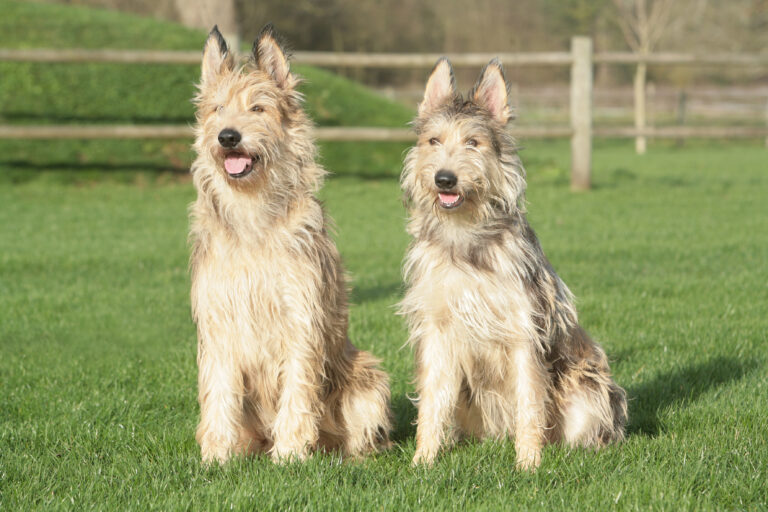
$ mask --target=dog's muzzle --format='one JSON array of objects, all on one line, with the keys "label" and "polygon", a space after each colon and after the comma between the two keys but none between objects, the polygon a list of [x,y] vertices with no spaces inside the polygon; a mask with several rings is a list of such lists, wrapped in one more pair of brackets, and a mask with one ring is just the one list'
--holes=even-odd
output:
[{"label": "dog's muzzle", "polygon": [[[253,169],[254,164],[257,159],[245,153],[234,151],[225,155],[224,167],[229,177],[240,178],[249,174]],[[230,128],[225,128],[219,132],[218,137],[219,144],[226,149],[232,149],[236,148],[243,138],[237,130]]]},{"label": "dog's muzzle", "polygon": [[438,189],[438,201],[440,206],[444,209],[452,209],[458,207],[463,202],[464,197],[454,190],[458,182],[458,178],[454,172],[444,169],[440,169],[435,175],[434,181]]}]

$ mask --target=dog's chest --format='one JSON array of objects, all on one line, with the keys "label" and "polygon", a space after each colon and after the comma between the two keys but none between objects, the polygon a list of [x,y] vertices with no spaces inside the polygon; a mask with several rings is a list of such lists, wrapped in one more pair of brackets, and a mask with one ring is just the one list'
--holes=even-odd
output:
[{"label": "dog's chest", "polygon": [[521,278],[512,266],[500,258],[493,271],[476,270],[446,258],[444,254],[432,247],[415,256],[419,262],[419,269],[406,299],[411,310],[422,311],[430,324],[453,342],[486,343],[508,343],[529,338],[533,326],[532,319],[533,311],[529,295]]},{"label": "dog's chest", "polygon": [[[213,237],[197,273],[195,287],[199,305],[204,306],[199,313],[214,319],[217,323],[226,324],[229,332],[243,343],[249,345],[258,344],[260,350],[279,351],[280,347],[268,347],[279,342],[282,333],[286,333],[286,299],[288,283],[286,277],[297,271],[290,267],[291,257],[275,244],[271,246]],[[252,352],[254,346],[243,347]]]}]

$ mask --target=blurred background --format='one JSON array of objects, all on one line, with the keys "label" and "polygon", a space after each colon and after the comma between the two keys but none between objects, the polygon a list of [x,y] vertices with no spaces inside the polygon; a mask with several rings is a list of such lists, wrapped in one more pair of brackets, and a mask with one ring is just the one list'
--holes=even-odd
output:
[{"label": "blurred background", "polygon": [[[566,51],[573,35],[591,36],[595,51],[641,51],[634,38],[648,39],[647,51],[706,53],[763,53],[768,45],[768,0],[481,0],[470,2],[459,0],[299,0],[295,1],[197,0],[70,0],[66,3],[101,7],[161,18],[204,29],[217,22],[232,36],[238,35],[243,41],[250,42],[264,23],[272,21],[296,50],[347,52],[377,52],[434,53]],[[667,124],[684,115],[694,121],[734,122],[734,117],[748,123],[765,125],[768,106],[768,68],[762,67],[685,66],[652,66],[648,71],[648,118],[650,123]],[[552,123],[567,120],[567,83],[569,71],[566,67],[535,66],[508,70],[514,85],[512,99],[523,123]],[[595,66],[595,116],[598,121],[622,123],[631,118],[633,66],[603,63]],[[357,69],[336,70],[412,107],[418,99],[424,78],[424,69]],[[477,70],[459,70],[462,87],[469,88]],[[647,14],[650,34],[644,34],[636,8]]]}]

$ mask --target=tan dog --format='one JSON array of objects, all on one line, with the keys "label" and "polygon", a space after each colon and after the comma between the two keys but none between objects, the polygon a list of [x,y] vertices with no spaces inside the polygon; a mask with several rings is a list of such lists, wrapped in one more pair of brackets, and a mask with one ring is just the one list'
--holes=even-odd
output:
[{"label": "tan dog", "polygon": [[573,445],[598,446],[623,439],[627,416],[625,392],[613,382],[604,352],[579,326],[570,291],[553,270],[525,216],[522,206],[525,187],[524,171],[506,126],[511,116],[507,104],[507,87],[499,61],[491,61],[466,99],[456,92],[454,77],[448,60],[439,60],[431,75],[414,124],[419,143],[408,153],[401,182],[410,210],[409,233],[414,237],[405,262],[405,276],[409,287],[401,309],[407,316],[417,364],[418,417],[416,463],[432,463],[445,442],[454,440],[459,434],[497,438],[514,435],[519,467],[530,468],[538,466],[543,443],[561,440]]},{"label": "tan dog", "polygon": [[390,424],[388,378],[371,355],[354,347],[347,337],[348,314],[346,284],[337,250],[327,231],[325,213],[314,195],[322,183],[325,171],[315,163],[316,150],[311,134],[312,125],[302,109],[302,95],[295,89],[300,80],[290,72],[288,60],[271,26],[265,27],[254,44],[252,62],[240,68],[215,27],[205,45],[197,103],[196,158],[191,171],[199,197],[191,208],[191,239],[192,309],[198,332],[199,399],[202,417],[196,434],[204,461],[226,461],[232,454],[267,451],[275,460],[304,459],[316,448],[336,450],[357,457],[388,443]]}]

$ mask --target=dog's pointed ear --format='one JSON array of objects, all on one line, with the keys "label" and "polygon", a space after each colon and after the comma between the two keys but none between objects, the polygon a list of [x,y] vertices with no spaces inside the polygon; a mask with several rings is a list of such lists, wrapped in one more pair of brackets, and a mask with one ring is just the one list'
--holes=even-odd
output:
[{"label": "dog's pointed ear", "polygon": [[290,71],[288,58],[280,37],[271,23],[264,26],[254,42],[252,52],[258,68],[270,75],[280,88],[289,88],[294,85],[294,81]]},{"label": "dog's pointed ear", "polygon": [[424,97],[418,108],[419,115],[431,111],[453,98],[456,93],[456,85],[455,78],[452,67],[448,59],[444,57],[438,60],[431,73],[426,85]]},{"label": "dog's pointed ear", "polygon": [[226,42],[216,26],[215,25],[209,34],[204,47],[202,63],[201,81],[203,85],[214,83],[222,73],[233,70],[234,64],[234,59],[227,46]]},{"label": "dog's pointed ear", "polygon": [[479,78],[471,92],[470,96],[475,103],[484,108],[500,123],[505,124],[509,121],[511,114],[508,104],[508,91],[503,69],[501,64],[498,59],[493,59],[485,67],[482,71]]}]

